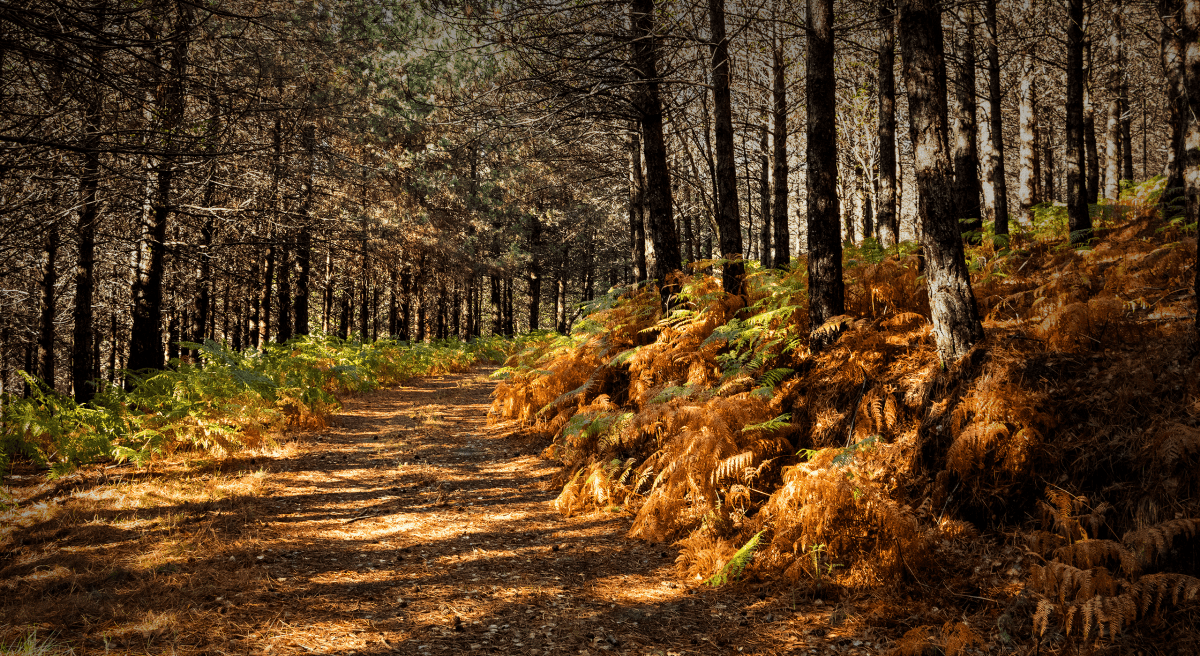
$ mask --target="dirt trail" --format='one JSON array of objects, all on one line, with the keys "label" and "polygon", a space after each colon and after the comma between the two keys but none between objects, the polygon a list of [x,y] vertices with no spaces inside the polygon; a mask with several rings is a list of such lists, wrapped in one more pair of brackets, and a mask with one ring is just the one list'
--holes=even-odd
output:
[{"label": "dirt trail", "polygon": [[[35,627],[79,653],[346,654],[545,654],[876,653],[851,609],[772,596],[696,589],[678,578],[675,548],[625,539],[630,519],[613,514],[564,518],[551,507],[555,492],[546,488],[554,467],[501,427],[486,426],[491,382],[485,370],[426,379],[349,400],[326,432],[306,437],[282,454],[227,463],[198,478],[211,490],[206,501],[160,494],[160,504],[138,501],[129,512],[96,505],[113,489],[124,500],[165,474],[135,473],[114,485],[109,478],[76,486],[58,505],[67,509],[17,531],[15,548],[0,559],[0,598],[15,593],[38,595],[38,602],[0,601],[0,637]],[[228,494],[211,492],[219,480]]]}]

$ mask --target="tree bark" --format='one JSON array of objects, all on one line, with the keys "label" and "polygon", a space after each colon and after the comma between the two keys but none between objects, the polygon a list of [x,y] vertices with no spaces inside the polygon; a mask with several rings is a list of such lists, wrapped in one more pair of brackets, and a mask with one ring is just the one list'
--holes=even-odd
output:
[{"label": "tree bark", "polygon": [[538,213],[534,213],[530,218],[529,242],[530,261],[528,267],[528,281],[529,301],[528,312],[529,330],[533,332],[540,329],[541,281],[541,264],[540,260],[541,224]]},{"label": "tree bark", "polygon": [[1019,133],[1020,143],[1020,158],[1018,199],[1020,216],[1028,225],[1032,225],[1033,219],[1032,207],[1039,202],[1036,194],[1037,178],[1036,166],[1037,119],[1035,106],[1036,82],[1033,57],[1032,53],[1025,53],[1020,81]]},{"label": "tree bark", "polygon": [[1085,162],[1084,123],[1084,96],[1083,38],[1084,0],[1068,0],[1067,33],[1067,84],[1065,141],[1066,151],[1066,164],[1067,206],[1070,243],[1081,243],[1090,238],[1092,227],[1087,202],[1084,176]]},{"label": "tree bark", "polygon": [[[836,192],[837,176],[836,111],[834,62],[833,0],[807,0],[808,21],[806,95],[808,100],[806,153],[808,166],[806,180],[810,331],[816,331],[830,318],[844,313],[845,304],[838,199]],[[817,335],[810,341],[817,350],[823,346],[823,338]]]},{"label": "tree bark", "polygon": [[85,143],[91,147],[84,156],[80,179],[80,210],[77,228],[77,261],[75,269],[75,299],[73,315],[72,381],[75,401],[81,404],[91,401],[95,393],[95,383],[99,378],[98,361],[92,357],[93,344],[98,341],[94,335],[93,304],[95,281],[94,271],[96,232],[99,203],[97,194],[99,185],[99,155],[95,148],[98,144],[100,98],[98,92],[87,111]]},{"label": "tree bark", "polygon": [[[1180,40],[1186,44],[1184,74],[1188,113],[1193,117],[1200,116],[1200,35],[1200,0],[1183,0]],[[1184,165],[1187,200],[1188,220],[1194,223],[1200,220],[1200,120],[1189,120],[1185,138]],[[1194,288],[1195,298],[1200,300],[1200,242],[1198,242],[1196,259],[1193,266],[1195,273]],[[1198,302],[1194,331],[1194,348],[1200,347],[1200,302]]]},{"label": "tree bark", "polygon": [[660,96],[654,13],[654,0],[631,0],[630,5],[634,39],[633,50],[634,69],[641,83],[637,99],[639,118],[641,127],[646,174],[646,203],[648,211],[646,229],[654,250],[654,267],[651,275],[661,287],[664,300],[669,292],[665,284],[668,274],[681,268],[680,248],[673,215],[672,194],[663,127],[663,110]]},{"label": "tree bark", "polygon": [[261,310],[258,328],[260,345],[264,347],[271,342],[271,326],[273,299],[273,284],[275,277],[275,259],[276,251],[273,234],[269,234],[267,246],[264,253],[263,270],[263,279],[259,281],[262,286],[259,291],[261,296],[260,306]]},{"label": "tree bark", "polygon": [[708,0],[711,38],[711,68],[714,109],[714,124],[717,188],[720,208],[716,220],[721,258],[728,260],[722,268],[722,287],[728,294],[743,295],[744,264],[739,260],[744,254],[740,227],[730,85],[732,61],[729,55],[728,42],[725,31],[724,0]]},{"label": "tree bark", "polygon": [[973,232],[972,241],[977,243],[979,239],[978,232],[982,227],[980,199],[979,159],[977,143],[976,74],[974,27],[975,20],[974,5],[968,1],[959,5],[959,19],[964,27],[964,35],[957,48],[958,63],[954,99],[954,116],[952,128],[952,159],[954,168],[956,192],[961,221],[959,227],[960,232]]},{"label": "tree bark", "polygon": [[996,0],[985,0],[985,23],[988,35],[987,57],[988,63],[988,92],[985,102],[985,109],[987,134],[983,141],[984,182],[982,190],[984,195],[984,213],[987,220],[993,222],[993,233],[1007,236],[1009,229],[1009,218],[1003,130],[1002,103],[1003,99],[1001,81],[996,10]]},{"label": "tree bark", "polygon": [[277,334],[277,341],[281,343],[288,341],[292,336],[293,324],[291,313],[293,306],[293,300],[291,294],[291,261],[289,243],[289,237],[285,235],[281,242],[279,250],[279,262],[277,270],[278,315]]},{"label": "tree bark", "polygon": [[1160,57],[1164,75],[1170,133],[1167,154],[1165,187],[1159,201],[1159,210],[1161,219],[1169,219],[1183,215],[1185,210],[1184,177],[1184,140],[1187,134],[1188,114],[1188,100],[1185,79],[1185,62],[1187,43],[1183,38],[1184,30],[1182,20],[1183,0],[1159,0],[1159,11],[1163,25],[1161,30]]},{"label": "tree bark", "polygon": [[406,263],[400,275],[400,286],[401,290],[400,303],[400,323],[399,334],[402,341],[408,342],[411,338],[412,300],[412,275],[410,266]]},{"label": "tree bark", "polygon": [[642,163],[642,152],[640,134],[636,131],[630,136],[628,145],[630,162],[629,167],[629,225],[630,243],[635,282],[642,282],[649,279],[646,254],[645,203],[646,196],[645,179]]},{"label": "tree bark", "polygon": [[899,215],[897,211],[895,85],[894,73],[895,59],[894,28],[895,17],[894,0],[880,0],[878,9],[881,26],[881,37],[878,67],[878,139],[879,143],[878,158],[878,176],[877,231],[881,246],[888,248],[895,246],[899,240]]},{"label": "tree bark", "polygon": [[765,120],[760,130],[760,215],[761,219],[760,232],[760,251],[759,255],[760,265],[764,270],[772,267],[771,242],[772,216],[771,211],[770,160],[769,139],[769,130]]},{"label": "tree bark", "polygon": [[1042,198],[1043,202],[1051,203],[1057,200],[1055,180],[1055,166],[1053,142],[1054,127],[1048,124],[1042,136],[1042,159],[1041,157],[1043,179],[1042,188]]},{"label": "tree bark", "polygon": [[904,64],[904,78],[909,100],[910,131],[915,151],[916,171],[926,264],[925,272],[936,347],[944,364],[950,365],[962,358],[984,335],[971,285],[958,226],[947,127],[946,88],[943,39],[939,6],[936,0],[902,0],[899,4],[899,33]]},{"label": "tree bark", "polygon": [[773,89],[773,192],[772,217],[774,232],[774,253],[773,264],[775,268],[785,269],[791,266],[788,190],[789,165],[786,146],[787,142],[786,67],[784,60],[783,45],[776,41],[773,54],[772,67]]},{"label": "tree bark", "polygon": [[303,336],[310,334],[309,326],[312,246],[311,222],[315,192],[316,126],[310,123],[304,126],[302,134],[302,145],[306,158],[304,180],[301,192],[300,225],[296,240],[296,290],[293,313],[295,324],[295,334]]},{"label": "tree bark", "polygon": [[47,226],[44,241],[44,248],[38,287],[41,308],[38,343],[38,360],[39,366],[38,375],[50,389],[56,389],[56,365],[54,348],[56,337],[55,317],[57,313],[57,301],[56,296],[58,251],[60,243],[59,228],[57,221],[53,221]]}]

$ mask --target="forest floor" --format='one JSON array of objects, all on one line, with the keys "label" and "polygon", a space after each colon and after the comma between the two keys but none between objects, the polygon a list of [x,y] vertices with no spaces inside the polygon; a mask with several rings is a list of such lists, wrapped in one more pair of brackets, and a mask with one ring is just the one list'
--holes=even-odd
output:
[{"label": "forest floor", "polygon": [[0,517],[0,652],[13,652],[36,631],[35,643],[49,652],[223,654],[685,654],[878,653],[898,635],[883,634],[854,603],[795,598],[777,587],[748,590],[744,583],[715,590],[684,579],[675,566],[676,548],[627,539],[630,517],[614,513],[565,518],[552,507],[554,464],[539,457],[541,447],[510,425],[487,426],[491,370],[477,370],[411,381],[408,386],[352,397],[324,431],[292,435],[287,443],[228,459],[169,459],[146,470],[125,466],[93,467],[50,483],[34,472],[18,472],[5,483],[16,504]]}]

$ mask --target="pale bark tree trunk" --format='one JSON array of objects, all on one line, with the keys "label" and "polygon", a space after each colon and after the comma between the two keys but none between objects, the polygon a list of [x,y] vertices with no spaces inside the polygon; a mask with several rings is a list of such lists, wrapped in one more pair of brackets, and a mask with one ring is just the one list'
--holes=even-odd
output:
[{"label": "pale bark tree trunk", "polygon": [[1114,63],[1109,75],[1109,100],[1107,106],[1107,114],[1105,160],[1105,197],[1114,201],[1119,198],[1122,160],[1121,152],[1122,140],[1122,91],[1124,76],[1124,59],[1123,26],[1120,2],[1110,10],[1113,24],[1109,39],[1109,49]]},{"label": "pale bark tree trunk", "polygon": [[[708,0],[711,37],[711,69],[714,106],[714,121],[717,186],[720,212],[717,216],[718,237],[721,257],[725,259],[740,258],[744,255],[740,227],[730,85],[732,62],[729,55],[728,42],[725,32],[724,0]],[[727,293],[741,295],[743,291],[744,264],[739,261],[725,263],[722,269],[722,287]]]},{"label": "pale bark tree trunk", "polygon": [[629,228],[631,252],[635,282],[644,282],[649,276],[647,265],[645,219],[645,178],[643,173],[641,140],[638,132],[634,131],[629,140],[628,146],[630,162],[629,167]]},{"label": "pale bark tree trunk", "polygon": [[772,69],[773,87],[772,91],[773,103],[773,190],[772,218],[774,231],[774,249],[773,266],[780,269],[790,267],[791,262],[788,191],[789,163],[787,157],[787,116],[785,66],[782,43],[776,42],[773,51]]},{"label": "pale bark tree trunk", "polygon": [[1020,81],[1019,131],[1020,147],[1020,159],[1018,197],[1020,217],[1028,224],[1032,224],[1033,218],[1032,208],[1038,201],[1036,194],[1037,179],[1036,164],[1037,117],[1035,108],[1036,80],[1032,53],[1025,53]]},{"label": "pale bark tree trunk", "polygon": [[904,78],[909,100],[910,131],[916,154],[915,160],[926,266],[925,271],[935,343],[942,362],[949,366],[962,358],[984,335],[971,285],[958,226],[947,124],[946,88],[943,38],[939,7],[936,0],[900,0],[898,25],[904,66]]},{"label": "pale bark tree trunk", "polygon": [[988,62],[988,93],[986,97],[984,113],[987,119],[982,125],[986,126],[987,132],[983,140],[984,148],[984,212],[986,219],[993,222],[993,231],[997,234],[1008,234],[1009,225],[1006,172],[1005,167],[1002,110],[1002,92],[998,43],[998,30],[996,12],[996,0],[985,0],[985,23],[988,34],[987,56]]},{"label": "pale bark tree trunk", "polygon": [[[807,15],[808,19],[806,89],[807,107],[807,138],[806,151],[808,168],[806,177],[807,195],[807,222],[810,331],[815,331],[831,318],[844,313],[845,305],[838,199],[836,192],[837,166],[835,75],[834,69],[833,0],[807,0]],[[825,346],[820,336],[810,340],[815,351]]]},{"label": "pale bark tree trunk", "polygon": [[760,265],[764,270],[770,268],[772,264],[771,249],[771,230],[772,224],[771,203],[770,168],[769,132],[765,119],[760,131],[760,215],[761,219],[760,232],[760,251],[759,255]]},{"label": "pale bark tree trunk", "polygon": [[1088,208],[1084,178],[1085,161],[1084,126],[1084,82],[1083,49],[1084,0],[1068,0],[1067,33],[1067,82],[1065,143],[1066,149],[1066,184],[1069,237],[1071,243],[1081,243],[1090,238],[1092,226]]},{"label": "pale bark tree trunk", "polygon": [[672,194],[663,127],[663,110],[660,96],[654,0],[631,0],[630,7],[634,37],[633,52],[634,69],[641,82],[637,102],[643,142],[643,153],[646,170],[646,201],[647,211],[646,230],[654,250],[654,267],[651,275],[661,286],[664,300],[670,292],[665,285],[668,274],[681,269],[679,242],[673,217]]},{"label": "pale bark tree trunk", "polygon": [[895,55],[894,34],[894,0],[880,0],[878,8],[881,25],[881,38],[878,67],[879,96],[878,101],[878,137],[879,141],[877,223],[880,244],[886,248],[894,246],[899,242],[899,215],[897,211],[896,178],[897,174],[896,157],[895,81],[894,76]]},{"label": "pale bark tree trunk", "polygon": [[[1200,117],[1200,32],[1200,0],[1183,0],[1181,41],[1186,44],[1185,59],[1185,87],[1187,91],[1188,112],[1193,117]],[[1200,120],[1193,119],[1188,122],[1185,140],[1184,163],[1188,216],[1189,222],[1197,222],[1200,217]],[[1197,259],[1193,262],[1195,299],[1200,300],[1200,242],[1197,243]],[[1200,348],[1200,302],[1198,302],[1194,333],[1194,348]]]},{"label": "pale bark tree trunk", "polygon": [[[975,16],[973,3],[966,2],[958,6],[959,20],[963,25],[963,38],[957,43],[958,71],[956,79],[953,108],[952,138],[953,142],[951,154],[954,168],[956,193],[961,222],[959,226],[960,232],[978,232],[982,227],[980,199],[981,193],[977,139],[975,32]],[[972,240],[977,242],[979,238],[975,236]]]}]

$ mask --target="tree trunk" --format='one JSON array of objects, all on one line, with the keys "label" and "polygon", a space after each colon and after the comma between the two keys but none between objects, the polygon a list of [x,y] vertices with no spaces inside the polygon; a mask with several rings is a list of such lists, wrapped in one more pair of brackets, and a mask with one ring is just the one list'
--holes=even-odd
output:
[{"label": "tree trunk", "polygon": [[370,270],[367,266],[367,257],[364,255],[363,269],[361,273],[361,292],[358,321],[360,340],[364,345],[370,341],[371,314],[370,299]]},{"label": "tree trunk", "polygon": [[293,323],[291,313],[293,302],[291,295],[291,283],[290,279],[291,267],[290,249],[287,235],[281,242],[279,250],[279,262],[277,270],[278,316],[277,333],[277,342],[284,343],[292,337]]},{"label": "tree trunk", "polygon": [[762,269],[768,269],[772,266],[771,247],[771,230],[772,226],[771,203],[770,168],[769,131],[765,119],[760,131],[760,211],[761,222],[760,229],[760,249],[759,258]]},{"label": "tree trunk", "polygon": [[401,272],[400,277],[401,294],[400,299],[400,340],[408,342],[412,334],[411,329],[412,287],[412,275],[410,267],[406,264]]},{"label": "tree trunk", "polygon": [[489,276],[490,291],[490,299],[493,311],[492,322],[492,335],[502,335],[504,330],[503,311],[503,307],[501,295],[501,282],[498,275],[493,274]]},{"label": "tree trunk", "polygon": [[1183,215],[1185,210],[1184,177],[1184,139],[1187,133],[1188,113],[1188,100],[1185,79],[1185,62],[1187,43],[1182,39],[1183,28],[1181,20],[1184,0],[1160,0],[1159,11],[1163,24],[1161,31],[1160,56],[1164,75],[1170,133],[1165,171],[1166,179],[1165,187],[1159,201],[1160,218],[1165,220]]},{"label": "tree trunk", "polygon": [[[1183,0],[1180,40],[1186,44],[1184,82],[1186,93],[1188,114],[1193,117],[1200,116],[1200,37],[1200,0]],[[1188,123],[1185,139],[1184,162],[1188,217],[1189,222],[1196,223],[1200,218],[1200,121],[1191,119]],[[1200,243],[1197,245],[1197,258],[1193,264],[1194,276],[1194,297],[1200,301]],[[1200,302],[1198,302],[1193,338],[1194,344],[1200,346]]]},{"label": "tree trunk", "polygon": [[774,197],[772,206],[774,234],[774,250],[773,267],[783,269],[789,268],[791,264],[788,188],[789,166],[787,150],[787,131],[786,72],[782,42],[775,42],[772,64],[773,92],[773,193]]},{"label": "tree trunk", "polygon": [[954,168],[956,193],[961,222],[958,227],[960,232],[973,232],[971,239],[976,244],[979,240],[978,232],[982,229],[981,191],[977,142],[975,31],[974,4],[967,2],[959,5],[959,19],[964,26],[964,35],[958,46],[958,68],[953,105],[954,111],[952,130],[953,145],[951,154]]},{"label": "tree trunk", "polygon": [[1055,180],[1055,166],[1053,142],[1053,126],[1048,124],[1042,137],[1042,171],[1043,175],[1042,194],[1043,202],[1051,203],[1057,200]]},{"label": "tree trunk", "polygon": [[316,126],[310,123],[303,127],[302,142],[306,157],[305,177],[301,194],[300,218],[301,224],[298,231],[296,243],[296,290],[293,313],[296,335],[306,336],[310,333],[309,308],[312,248],[311,221],[315,192],[315,175]]},{"label": "tree trunk", "polygon": [[634,69],[641,82],[636,101],[643,141],[643,151],[646,173],[646,203],[648,211],[645,227],[654,250],[654,267],[651,275],[662,288],[663,299],[669,293],[665,283],[668,274],[681,268],[679,242],[673,215],[671,186],[663,127],[663,113],[660,95],[657,55],[654,0],[631,0],[630,5],[634,38],[633,49]]},{"label": "tree trunk", "polygon": [[268,235],[268,243],[264,255],[262,287],[260,291],[261,299],[261,311],[258,329],[261,346],[264,347],[271,342],[271,337],[273,294],[273,284],[275,277],[275,259],[276,251],[273,235]]},{"label": "tree trunk", "polygon": [[[540,258],[541,224],[539,216],[535,213],[530,220],[529,243],[530,261],[528,267],[528,282],[529,300],[528,313],[529,331],[540,330],[541,280],[541,263]],[[633,216],[632,210],[629,215]]]},{"label": "tree trunk", "polygon": [[716,180],[719,210],[716,220],[721,258],[728,260],[722,268],[722,286],[725,292],[739,295],[743,293],[744,264],[739,260],[744,254],[740,226],[730,84],[732,66],[725,29],[724,0],[708,0],[711,38],[711,71],[714,106],[714,141],[716,161]]},{"label": "tree trunk", "polygon": [[[128,366],[129,370],[163,369],[162,294],[165,265],[165,241],[171,208],[171,196],[176,164],[171,155],[164,155],[152,164],[155,180],[142,215],[141,235],[138,243],[136,273],[132,288],[133,296],[132,322]],[[175,141],[184,116],[185,81],[192,24],[192,10],[189,5],[179,4],[169,68],[155,65],[159,85],[153,93],[155,107],[153,132],[159,137],[162,152],[171,152],[175,147]]]},{"label": "tree trunk", "polygon": [[95,149],[99,140],[94,136],[99,128],[99,99],[89,106],[86,122],[86,143],[92,148],[85,154],[80,179],[80,211],[77,229],[77,246],[78,252],[74,279],[75,292],[72,361],[72,381],[75,401],[81,404],[92,400],[95,392],[95,381],[99,379],[98,361],[91,357],[93,344],[97,341],[94,335],[93,322],[94,273],[96,230],[99,201],[97,195],[99,183],[99,154]]},{"label": "tree trunk", "polygon": [[1002,104],[1003,100],[1000,69],[996,7],[997,0],[985,0],[985,21],[988,37],[987,53],[988,67],[988,93],[985,101],[986,129],[987,133],[982,142],[984,146],[983,158],[984,178],[983,190],[984,200],[984,216],[993,223],[993,233],[1007,236],[1009,229],[1009,218],[1003,130]]},{"label": "tree trunk", "polygon": [[325,261],[325,275],[322,304],[322,332],[329,334],[332,326],[333,316],[332,318],[334,300],[333,277],[333,256],[332,249],[327,249]]},{"label": "tree trunk", "polygon": [[645,202],[646,198],[645,179],[642,162],[642,151],[640,135],[636,131],[630,136],[628,145],[630,162],[629,183],[629,227],[631,254],[634,272],[635,282],[642,282],[650,278],[647,266],[645,218],[646,212]]},{"label": "tree trunk", "polygon": [[1019,118],[1020,158],[1018,200],[1021,219],[1028,225],[1032,225],[1033,219],[1032,207],[1039,202],[1036,195],[1037,175],[1035,168],[1037,129],[1037,119],[1035,107],[1036,85],[1033,54],[1027,52],[1024,57],[1020,81],[1020,95]]},{"label": "tree trunk", "polygon": [[886,248],[894,247],[899,242],[899,215],[897,211],[896,178],[896,133],[894,68],[895,62],[894,27],[895,17],[894,0],[880,0],[878,9],[881,25],[881,38],[878,67],[879,96],[878,101],[878,176],[877,229],[880,245]]},{"label": "tree trunk", "polygon": [[830,318],[844,313],[844,283],[842,277],[842,252],[840,234],[838,198],[836,193],[837,175],[836,113],[833,20],[833,0],[807,0],[807,15],[808,19],[806,97],[808,101],[806,154],[808,166],[806,178],[807,194],[807,223],[810,331],[814,331],[813,348],[818,351],[824,344],[824,339],[814,333]]},{"label": "tree trunk", "polygon": [[1084,128],[1084,82],[1083,49],[1084,0],[1068,0],[1067,33],[1067,83],[1065,143],[1066,149],[1066,167],[1067,205],[1069,229],[1069,239],[1071,243],[1081,243],[1090,238],[1092,226],[1087,203],[1084,179],[1085,157]]},{"label": "tree trunk", "polygon": [[915,160],[926,266],[925,271],[936,347],[943,363],[949,366],[962,358],[984,335],[971,285],[958,226],[947,128],[946,85],[940,10],[936,0],[902,0],[899,4],[899,34],[904,64],[904,78],[909,100],[910,132],[916,155]]},{"label": "tree trunk", "polygon": [[1112,201],[1119,199],[1120,163],[1120,135],[1119,100],[1113,99],[1107,103],[1107,112],[1105,150],[1104,188],[1104,197]]},{"label": "tree trunk", "polygon": [[559,264],[556,271],[556,293],[555,297],[556,307],[556,330],[562,334],[567,334],[567,286],[566,279],[567,275],[566,266],[567,259],[569,254],[568,250],[564,247]]},{"label": "tree trunk", "polygon": [[60,238],[58,222],[53,220],[46,228],[45,241],[38,288],[41,308],[38,344],[38,358],[39,366],[38,375],[49,388],[56,389],[55,345],[56,337],[55,317],[57,312],[56,288],[57,282],[57,263]]}]

